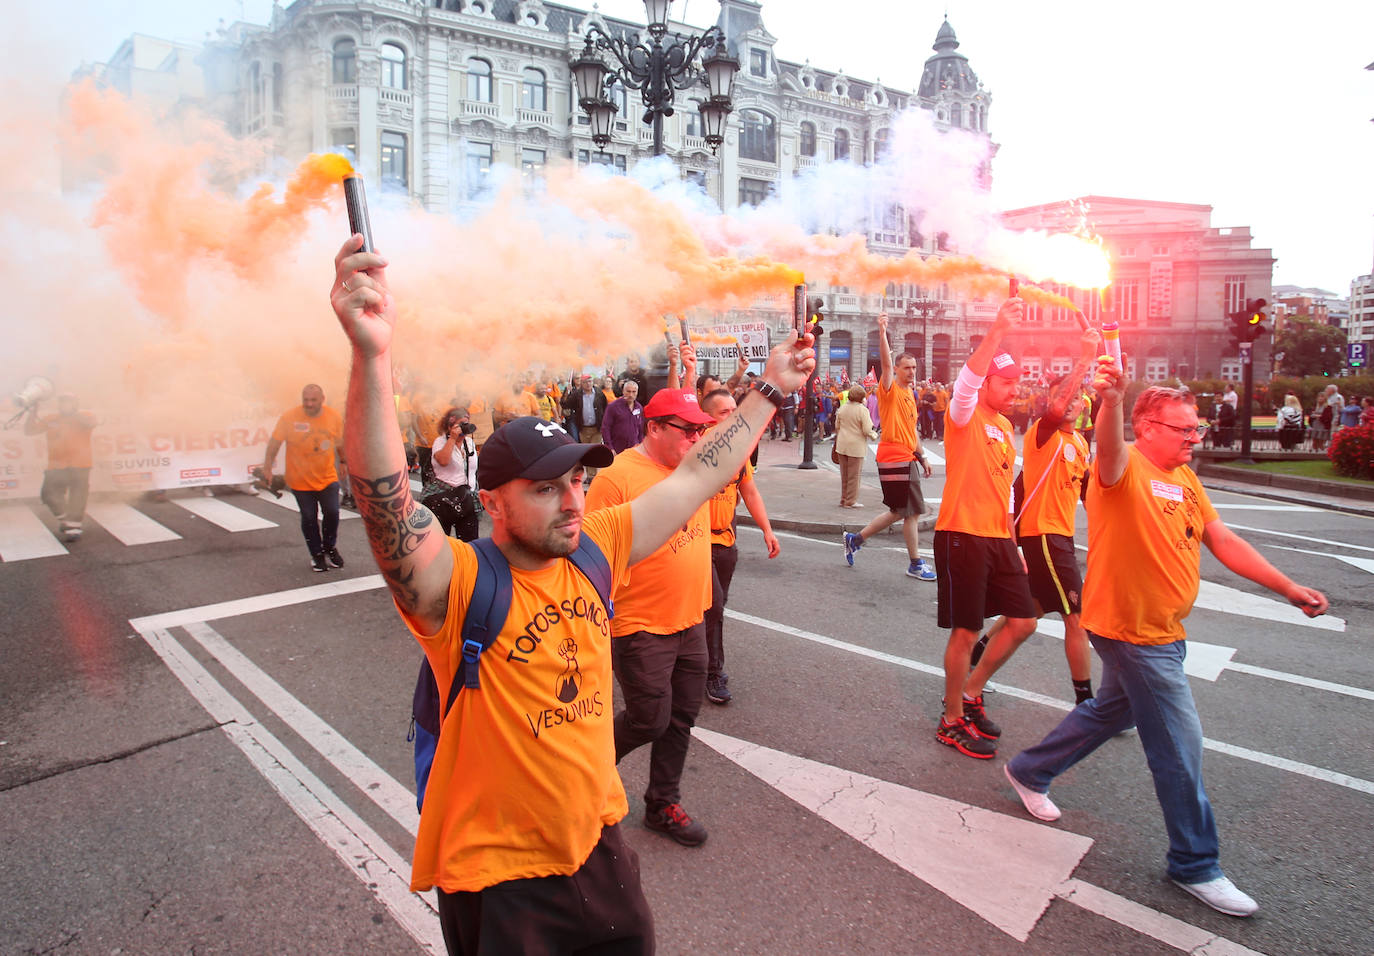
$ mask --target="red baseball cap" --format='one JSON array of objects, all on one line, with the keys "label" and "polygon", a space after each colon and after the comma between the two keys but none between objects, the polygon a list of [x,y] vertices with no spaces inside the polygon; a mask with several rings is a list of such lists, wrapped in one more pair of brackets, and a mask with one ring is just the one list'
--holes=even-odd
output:
[{"label": "red baseball cap", "polygon": [[1022,376],[1023,371],[1013,356],[1006,352],[1002,352],[995,355],[989,365],[988,374],[995,375],[1009,379],[1016,380]]},{"label": "red baseball cap", "polygon": [[685,389],[672,390],[667,388],[656,391],[642,413],[646,419],[664,418],[676,416],[691,424],[706,425],[715,425],[715,419],[701,409],[697,397],[693,391]]}]

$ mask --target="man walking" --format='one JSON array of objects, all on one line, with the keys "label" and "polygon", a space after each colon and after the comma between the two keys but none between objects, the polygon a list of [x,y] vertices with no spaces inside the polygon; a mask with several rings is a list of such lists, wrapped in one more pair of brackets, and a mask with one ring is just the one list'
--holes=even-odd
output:
[{"label": "man walking", "polygon": [[883,499],[888,511],[876,516],[859,533],[843,533],[844,555],[849,566],[853,567],[855,554],[869,538],[899,521],[903,521],[903,534],[909,559],[906,575],[922,581],[936,581],[936,571],[918,555],[918,521],[925,511],[925,504],[915,467],[918,462],[925,477],[930,478],[933,472],[923,453],[917,431],[916,405],[913,390],[917,364],[915,357],[904,352],[896,360],[895,369],[888,339],[888,315],[883,313],[878,316],[880,368],[877,392],[882,431],[876,457]]},{"label": "man walking", "polygon": [[57,397],[57,414],[40,418],[37,413],[37,401],[29,406],[24,428],[25,435],[46,435],[48,460],[39,497],[58,521],[58,530],[66,541],[76,541],[81,537],[89,489],[89,476],[92,465],[91,433],[98,424],[93,413],[81,411],[75,394],[62,394]]},{"label": "man walking", "polygon": [[623,385],[621,396],[606,406],[601,432],[602,441],[617,454],[639,443],[644,438],[645,426],[643,407],[637,402],[638,385],[633,379],[627,379]]},{"label": "man walking", "polygon": [[[563,398],[564,420],[571,433],[584,443],[601,443],[601,426],[608,403],[602,391],[596,387],[591,374],[582,374],[579,379],[578,388],[569,390]],[[595,467],[588,467],[588,481],[597,474]]]},{"label": "man walking", "polygon": [[1176,884],[1218,911],[1235,916],[1251,915],[1258,905],[1224,875],[1219,865],[1219,837],[1201,776],[1203,732],[1183,666],[1186,650],[1183,623],[1198,595],[1202,544],[1230,570],[1272,590],[1314,618],[1328,608],[1323,593],[1294,583],[1223,524],[1196,475],[1187,466],[1200,435],[1196,409],[1179,390],[1154,386],[1141,393],[1131,413],[1135,442],[1127,447],[1122,429],[1126,381],[1111,362],[1102,362],[1095,383],[1104,404],[1098,423],[1098,451],[1088,489],[1089,546],[1082,621],[1104,665],[1098,695],[1081,703],[1038,744],[1015,756],[1003,770],[1029,813],[1041,820],[1057,820],[1061,813],[1047,794],[1053,780],[1115,735],[1135,725],[1154,781],[1169,838],[1167,873]]},{"label": "man walking", "polygon": [[299,505],[301,529],[311,557],[312,569],[324,573],[329,567],[342,568],[345,563],[336,546],[339,522],[340,486],[336,462],[342,463],[341,446],[344,422],[335,410],[325,405],[325,396],[320,386],[312,384],[303,388],[301,406],[288,411],[279,418],[267,446],[263,467],[263,483],[270,485],[277,452],[285,443],[285,481]]}]

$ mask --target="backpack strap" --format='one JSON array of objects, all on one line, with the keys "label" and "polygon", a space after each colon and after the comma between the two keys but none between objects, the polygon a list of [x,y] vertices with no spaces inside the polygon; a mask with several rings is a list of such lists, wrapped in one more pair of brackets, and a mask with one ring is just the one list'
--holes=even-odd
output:
[{"label": "backpack strap", "polygon": [[603,552],[591,538],[585,534],[580,535],[578,547],[567,557],[593,585],[602,601],[610,618],[614,618],[614,603],[611,596],[613,583],[611,567]]},{"label": "backpack strap", "polygon": [[492,644],[502,628],[509,613],[513,587],[509,563],[491,538],[480,538],[472,542],[477,565],[473,591],[468,603],[461,633],[461,662],[451,684],[446,705],[440,716],[441,723],[462,687],[480,688],[480,659],[483,652]]}]

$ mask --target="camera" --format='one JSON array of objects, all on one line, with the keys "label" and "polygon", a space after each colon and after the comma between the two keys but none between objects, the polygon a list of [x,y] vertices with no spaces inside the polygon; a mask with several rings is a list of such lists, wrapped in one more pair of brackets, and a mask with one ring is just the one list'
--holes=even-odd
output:
[{"label": "camera", "polygon": [[463,422],[460,426],[461,433],[464,435],[470,435],[475,433],[477,429],[477,426],[470,422]]}]

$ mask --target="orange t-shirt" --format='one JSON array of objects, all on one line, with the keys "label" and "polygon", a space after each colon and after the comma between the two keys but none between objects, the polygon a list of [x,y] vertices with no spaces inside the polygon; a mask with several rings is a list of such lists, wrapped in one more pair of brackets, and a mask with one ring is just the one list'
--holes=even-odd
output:
[{"label": "orange t-shirt", "polygon": [[1045,443],[1037,448],[1038,421],[1028,428],[1023,446],[1023,476],[1024,494],[1030,496],[1023,505],[1018,530],[1020,535],[1039,535],[1052,534],[1074,536],[1077,503],[1088,470],[1089,452],[1085,439],[1075,431],[1067,432],[1057,429]]},{"label": "orange t-shirt", "polygon": [[[508,880],[572,874],[585,863],[606,825],[617,823],[628,812],[625,793],[615,764],[610,626],[594,585],[568,560],[558,560],[551,567],[533,572],[512,568],[512,602],[504,628],[480,658],[480,689],[463,688],[444,721],[427,786],[415,848],[411,889],[418,892],[437,886],[448,892],[476,891]],[[441,701],[445,701],[461,655],[461,629],[476,575],[477,559],[471,545],[450,537],[455,566],[449,585],[448,615],[438,634],[425,638],[402,613],[434,670]],[[631,509],[623,507],[586,515],[582,529],[605,553],[616,583],[623,580],[632,537]]]},{"label": "orange t-shirt", "polygon": [[735,543],[736,537],[734,519],[740,496],[740,490],[744,482],[752,482],[753,466],[746,460],[744,468],[707,502],[711,533],[711,544],[729,547]]},{"label": "orange t-shirt", "polygon": [[876,452],[876,461],[880,463],[895,462],[908,462],[912,460],[917,446],[916,427],[916,405],[912,389],[898,385],[895,378],[885,390],[880,379],[877,390],[877,399],[882,432]]},{"label": "orange t-shirt", "polygon": [[[623,589],[617,596],[612,631],[616,637],[642,631],[657,634],[677,633],[702,621],[711,601],[710,507],[704,503],[690,519],[653,553],[631,567]],[[630,501],[671,474],[671,469],[652,461],[636,445],[617,456],[612,465],[599,471],[588,492],[586,506],[589,512]]]},{"label": "orange t-shirt", "polygon": [[946,481],[936,524],[936,531],[953,531],[993,538],[1010,538],[1009,513],[1015,454],[1011,425],[1003,415],[986,408],[981,404],[976,405],[968,422],[960,427],[946,411],[945,433]]},{"label": "orange t-shirt", "polygon": [[343,427],[341,416],[331,407],[324,405],[316,416],[310,418],[301,407],[293,408],[282,415],[274,428],[272,439],[285,444],[285,480],[288,488],[304,491],[319,491],[338,480],[335,465],[336,451],[342,439]]},{"label": "orange t-shirt", "polygon": [[433,442],[438,436],[438,426],[443,416],[443,411],[437,406],[431,403],[416,401],[412,398],[413,422],[417,447],[432,447]]},{"label": "orange t-shirt", "polygon": [[92,468],[92,451],[91,434],[95,426],[94,420],[87,412],[69,416],[50,416],[40,420],[45,430],[48,458],[47,469]]},{"label": "orange t-shirt", "polygon": [[1124,474],[1111,488],[1102,486],[1095,462],[1087,494],[1089,543],[1082,609],[1082,626],[1101,636],[1136,644],[1156,645],[1175,642],[1187,637],[1181,622],[1190,612],[1198,592],[1200,576],[1200,553],[1205,526],[1219,517],[1196,475],[1184,465],[1167,471],[1156,466],[1132,445]]},{"label": "orange t-shirt", "polygon": [[398,429],[404,444],[410,442],[410,430],[414,415],[410,400],[406,395],[394,394],[394,399]]}]

